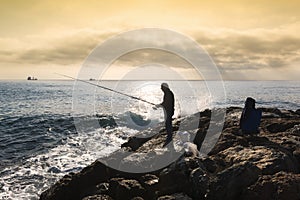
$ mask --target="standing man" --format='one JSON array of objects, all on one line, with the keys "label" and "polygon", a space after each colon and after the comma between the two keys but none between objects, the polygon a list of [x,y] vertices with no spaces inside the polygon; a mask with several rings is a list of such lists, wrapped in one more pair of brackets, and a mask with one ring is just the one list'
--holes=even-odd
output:
[{"label": "standing man", "polygon": [[164,94],[163,101],[161,104],[156,105],[156,107],[163,107],[165,116],[165,125],[167,133],[167,137],[165,142],[163,146],[166,146],[172,139],[172,117],[174,114],[174,96],[173,92],[169,89],[169,87],[167,83],[162,83],[161,86],[161,90],[162,90]]}]

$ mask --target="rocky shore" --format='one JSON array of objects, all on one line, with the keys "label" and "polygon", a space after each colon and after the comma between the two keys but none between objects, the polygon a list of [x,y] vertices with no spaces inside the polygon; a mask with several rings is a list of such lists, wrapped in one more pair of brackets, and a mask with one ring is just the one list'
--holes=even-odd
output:
[{"label": "rocky shore", "polygon": [[[157,199],[162,200],[181,199],[185,200],[192,199],[216,199],[231,200],[235,199],[258,200],[279,199],[300,200],[300,111],[281,110],[274,108],[262,108],[263,114],[259,134],[253,135],[241,134],[239,130],[239,117],[243,108],[231,107],[226,109],[225,122],[220,137],[208,154],[201,155],[196,151],[201,149],[205,137],[209,134],[208,130],[211,125],[211,110],[206,110],[197,114],[199,123],[198,127],[192,127],[188,131],[193,138],[192,143],[185,143],[185,148],[178,151],[162,147],[166,136],[164,128],[158,127],[152,130],[146,130],[131,138],[124,144],[120,150],[107,157],[96,161],[78,173],[68,174],[41,194],[40,199],[45,200],[56,199],[71,200],[82,199],[86,200],[135,199]],[[187,126],[191,121],[189,117],[183,117],[174,120],[174,132],[178,133],[181,126]],[[169,163],[161,168],[153,166],[160,163]],[[139,169],[142,165],[144,169],[133,174],[134,169]],[[180,143],[177,136],[173,143]]]}]

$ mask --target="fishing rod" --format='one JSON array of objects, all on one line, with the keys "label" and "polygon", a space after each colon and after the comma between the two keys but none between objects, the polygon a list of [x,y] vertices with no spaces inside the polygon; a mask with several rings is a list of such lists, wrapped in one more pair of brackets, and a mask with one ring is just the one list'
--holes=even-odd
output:
[{"label": "fishing rod", "polygon": [[86,83],[94,86],[99,87],[103,89],[108,90],[112,92],[126,96],[136,100],[144,102],[155,106],[157,104],[155,104],[143,99],[130,95],[114,90],[110,88],[99,85],[91,82],[80,79],[75,78],[67,75],[56,73],[54,73],[64,77],[70,78],[74,80]]}]

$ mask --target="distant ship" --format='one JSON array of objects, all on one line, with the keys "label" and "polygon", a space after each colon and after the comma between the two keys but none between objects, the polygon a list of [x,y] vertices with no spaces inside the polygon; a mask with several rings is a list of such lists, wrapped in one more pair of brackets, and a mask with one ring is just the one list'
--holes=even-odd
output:
[{"label": "distant ship", "polygon": [[29,80],[38,80],[38,79],[34,77],[30,77],[30,76],[26,79]]}]

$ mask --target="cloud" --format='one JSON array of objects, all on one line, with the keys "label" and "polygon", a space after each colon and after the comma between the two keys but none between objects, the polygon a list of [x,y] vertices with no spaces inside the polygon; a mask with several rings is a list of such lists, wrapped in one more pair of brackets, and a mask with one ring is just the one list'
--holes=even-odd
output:
[{"label": "cloud", "polygon": [[273,34],[267,33],[263,31],[257,33],[256,35],[250,32],[240,32],[236,31],[224,32],[220,35],[210,36],[203,35],[199,37],[196,36],[198,42],[203,44],[204,48],[208,51],[218,66],[230,70],[256,69],[267,68],[283,68],[289,66],[289,64],[300,57],[300,38],[287,34],[281,34],[277,32],[273,32]]},{"label": "cloud", "polygon": [[[226,29],[220,29],[216,30],[210,29],[196,29],[190,32],[192,37],[207,51],[217,65],[221,70],[222,74],[229,74],[233,72],[241,77],[243,71],[267,69],[284,69],[290,67],[291,63],[298,63],[300,56],[300,37],[292,34],[292,32],[274,30],[258,29],[245,31],[241,31]],[[49,34],[42,36],[31,36],[21,40],[4,38],[0,39],[0,45],[4,47],[0,51],[0,59],[2,63],[12,63],[41,66],[48,64],[59,65],[72,65],[82,63],[92,50],[99,44],[114,35],[120,32],[120,30],[101,31],[88,29],[82,29],[65,32]],[[121,57],[115,64],[133,66],[153,62],[169,65],[176,68],[186,68],[191,67],[187,62],[179,57],[163,51],[146,49],[142,51],[132,52]],[[129,38],[122,43],[116,44],[112,49],[112,53],[115,48],[126,45],[133,45],[133,42],[139,42],[139,38]],[[171,44],[163,41],[158,41],[161,46],[167,47],[181,45],[180,41],[175,41]],[[186,48],[187,53],[191,53],[189,47]]]},{"label": "cloud", "polygon": [[19,41],[18,45],[15,44],[18,43],[14,41],[15,46],[10,44],[10,39],[2,39],[0,42],[3,46],[6,46],[6,49],[0,51],[0,57],[2,62],[19,63],[37,65],[49,64],[66,65],[81,63],[94,47],[95,48],[101,41],[116,33],[105,32],[101,32],[86,30],[82,30],[78,31],[60,34],[54,37],[50,35],[42,36],[31,36]]}]

